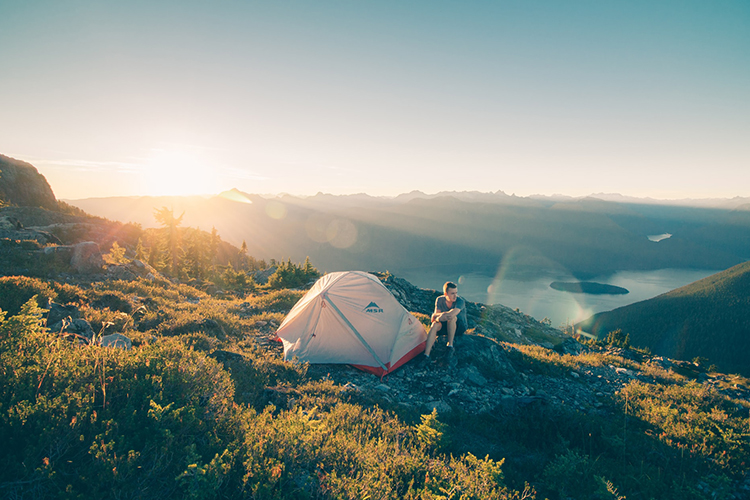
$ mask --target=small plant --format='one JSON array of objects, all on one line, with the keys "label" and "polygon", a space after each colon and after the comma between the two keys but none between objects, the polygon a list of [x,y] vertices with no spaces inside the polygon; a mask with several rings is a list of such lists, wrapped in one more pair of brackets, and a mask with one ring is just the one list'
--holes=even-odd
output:
[{"label": "small plant", "polygon": [[630,345],[630,341],[629,334],[623,333],[621,329],[617,329],[608,333],[605,344],[613,347],[628,348]]},{"label": "small plant", "polygon": [[125,257],[125,253],[126,249],[124,247],[120,247],[116,240],[112,245],[109,253],[104,255],[105,262],[116,265],[121,264],[127,263],[129,261]]},{"label": "small plant", "polygon": [[446,431],[446,425],[438,420],[438,414],[435,408],[431,413],[421,416],[421,423],[416,427],[417,437],[420,442],[428,449],[440,449],[445,447],[448,443],[445,435]]}]

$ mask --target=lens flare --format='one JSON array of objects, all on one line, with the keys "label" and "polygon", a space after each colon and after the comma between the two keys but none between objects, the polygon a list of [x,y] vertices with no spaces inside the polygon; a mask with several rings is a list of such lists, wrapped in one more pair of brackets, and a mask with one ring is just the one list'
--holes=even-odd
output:
[{"label": "lens flare", "polygon": [[356,226],[351,221],[344,219],[335,219],[327,226],[326,233],[332,246],[339,248],[349,248],[356,243],[358,234]]},{"label": "lens flare", "polygon": [[285,218],[287,214],[287,210],[286,206],[282,203],[274,200],[270,200],[265,207],[265,211],[268,216],[273,219],[280,220]]}]

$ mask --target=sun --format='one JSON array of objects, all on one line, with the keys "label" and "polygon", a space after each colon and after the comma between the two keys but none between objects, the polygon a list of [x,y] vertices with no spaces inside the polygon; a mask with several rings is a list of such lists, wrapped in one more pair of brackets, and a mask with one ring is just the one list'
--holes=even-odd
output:
[{"label": "sun", "polygon": [[213,194],[219,191],[217,179],[213,168],[196,153],[188,151],[174,150],[158,150],[146,160],[142,173],[142,190],[146,195],[157,196],[180,196],[204,194]]}]

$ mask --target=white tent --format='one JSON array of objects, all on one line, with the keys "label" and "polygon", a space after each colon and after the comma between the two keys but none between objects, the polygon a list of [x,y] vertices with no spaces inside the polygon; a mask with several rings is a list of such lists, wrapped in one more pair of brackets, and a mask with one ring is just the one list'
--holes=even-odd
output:
[{"label": "white tent", "polygon": [[284,344],[284,360],[298,359],[312,363],[350,364],[356,367],[382,376],[392,371],[423,351],[426,338],[425,327],[405,309],[374,275],[358,271],[332,273],[321,277],[307,293],[292,309],[278,329],[277,334]]}]

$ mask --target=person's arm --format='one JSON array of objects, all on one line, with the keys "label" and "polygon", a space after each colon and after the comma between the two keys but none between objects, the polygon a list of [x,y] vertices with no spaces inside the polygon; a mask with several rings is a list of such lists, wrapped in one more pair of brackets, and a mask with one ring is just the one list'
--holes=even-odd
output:
[{"label": "person's arm", "polygon": [[443,312],[439,310],[439,306],[438,306],[440,298],[441,297],[438,297],[435,302],[435,306],[434,311],[431,317],[431,322],[437,322],[442,321],[440,318],[443,313]]},{"label": "person's arm", "polygon": [[454,306],[454,308],[448,311],[439,314],[440,318],[439,321],[447,321],[449,320],[457,317],[461,311],[461,309],[459,308],[455,308]]},{"label": "person's arm", "polygon": [[456,318],[460,313],[462,309],[459,307],[454,307],[457,306],[465,306],[465,302],[459,296],[459,300],[454,303],[454,306],[451,310],[443,312],[439,314],[440,319],[437,321],[447,321]]}]

